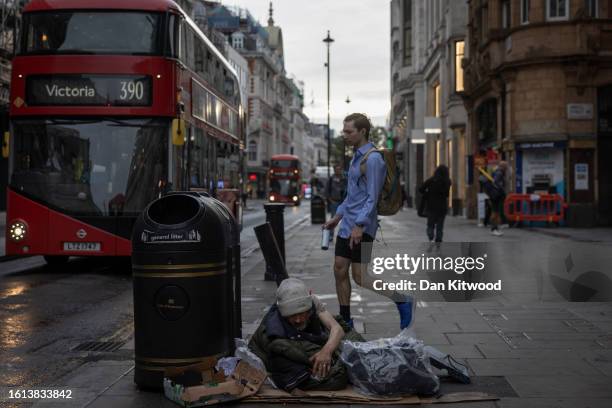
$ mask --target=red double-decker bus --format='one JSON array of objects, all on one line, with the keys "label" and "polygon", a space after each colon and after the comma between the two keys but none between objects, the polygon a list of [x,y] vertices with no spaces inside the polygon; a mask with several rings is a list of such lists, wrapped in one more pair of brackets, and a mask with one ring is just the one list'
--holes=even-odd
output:
[{"label": "red double-decker bus", "polygon": [[269,173],[269,182],[270,186],[269,201],[274,202],[287,203],[296,205],[300,205],[300,191],[301,170],[299,158],[294,155],[282,154],[280,155],[274,155],[271,157]]},{"label": "red double-decker bus", "polygon": [[11,123],[6,253],[16,255],[44,255],[48,262],[64,262],[70,256],[129,256],[131,252],[131,230],[136,218],[149,202],[170,191],[198,190],[207,192],[225,202],[237,217],[241,217],[240,200],[245,121],[238,77],[228,62],[180,8],[170,0],[33,0],[24,8],[21,40],[13,63],[11,93]]}]

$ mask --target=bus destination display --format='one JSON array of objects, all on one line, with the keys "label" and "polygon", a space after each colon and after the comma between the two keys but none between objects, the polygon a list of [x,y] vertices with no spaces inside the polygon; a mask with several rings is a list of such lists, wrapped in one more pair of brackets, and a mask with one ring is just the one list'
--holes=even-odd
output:
[{"label": "bus destination display", "polygon": [[152,102],[151,77],[143,75],[92,75],[80,74],[73,75],[31,76],[27,78],[26,87],[26,96],[27,104],[31,106],[73,106],[77,105],[90,106],[150,106]]}]

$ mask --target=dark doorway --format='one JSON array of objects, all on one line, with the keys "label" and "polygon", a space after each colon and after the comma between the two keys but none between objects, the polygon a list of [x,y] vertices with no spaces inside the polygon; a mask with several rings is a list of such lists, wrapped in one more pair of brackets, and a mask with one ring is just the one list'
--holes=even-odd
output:
[{"label": "dark doorway", "polygon": [[597,145],[598,155],[597,159],[598,163],[598,192],[598,219],[600,224],[607,225],[612,225],[612,170],[610,166],[610,157],[612,157],[612,85],[598,88],[598,136]]}]

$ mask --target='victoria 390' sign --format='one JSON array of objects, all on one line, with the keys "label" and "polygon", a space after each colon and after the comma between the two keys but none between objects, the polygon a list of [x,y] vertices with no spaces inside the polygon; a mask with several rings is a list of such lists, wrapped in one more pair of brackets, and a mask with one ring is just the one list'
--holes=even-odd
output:
[{"label": "'victoria 390' sign", "polygon": [[26,101],[29,106],[72,106],[76,105],[93,106],[150,106],[152,102],[151,77],[144,75],[118,75],[77,74],[79,75],[57,75],[31,76],[26,79]]}]

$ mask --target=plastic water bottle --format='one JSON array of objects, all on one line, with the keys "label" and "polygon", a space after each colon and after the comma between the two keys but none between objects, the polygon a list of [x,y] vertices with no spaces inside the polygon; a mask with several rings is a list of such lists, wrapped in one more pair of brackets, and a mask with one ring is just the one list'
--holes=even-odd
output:
[{"label": "plastic water bottle", "polygon": [[330,238],[330,230],[328,229],[322,229],[321,249],[324,250],[328,250],[329,246]]}]

